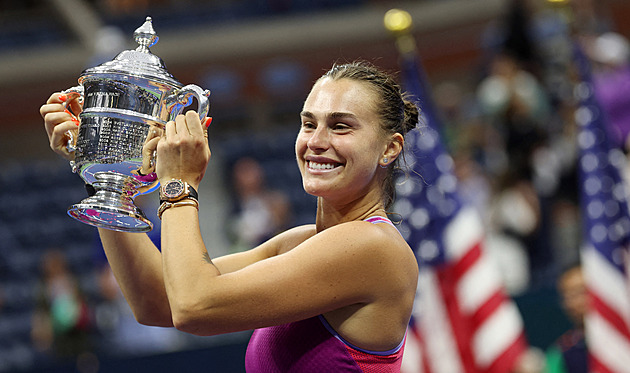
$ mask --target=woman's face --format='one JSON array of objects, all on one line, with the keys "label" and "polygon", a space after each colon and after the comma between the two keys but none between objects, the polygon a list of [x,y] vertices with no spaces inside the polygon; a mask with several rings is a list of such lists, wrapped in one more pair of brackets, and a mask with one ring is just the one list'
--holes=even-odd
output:
[{"label": "woman's face", "polygon": [[303,187],[307,193],[317,196],[347,202],[353,201],[372,190],[380,192],[380,179],[376,178],[379,163],[387,147],[387,142],[379,123],[379,118],[375,110],[376,94],[364,83],[348,79],[333,80],[325,78],[319,80],[314,86],[306,100],[301,115],[301,128],[296,141],[296,156],[303,180]]}]

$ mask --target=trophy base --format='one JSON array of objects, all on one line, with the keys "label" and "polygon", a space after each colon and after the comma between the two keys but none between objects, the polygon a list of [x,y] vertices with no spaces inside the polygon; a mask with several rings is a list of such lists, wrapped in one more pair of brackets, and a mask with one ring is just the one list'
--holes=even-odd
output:
[{"label": "trophy base", "polygon": [[93,183],[96,193],[77,204],[70,206],[67,211],[69,216],[84,223],[94,226],[122,232],[147,232],[152,230],[153,224],[133,202],[133,197],[137,192],[136,188],[141,184],[134,179],[114,172],[100,172],[95,174],[97,180]]},{"label": "trophy base", "polygon": [[80,203],[70,206],[67,211],[68,215],[77,220],[96,227],[125,232],[148,232],[152,230],[153,226],[152,222],[148,220],[142,211],[137,208],[126,206],[113,207],[109,206],[97,205],[84,200]]}]

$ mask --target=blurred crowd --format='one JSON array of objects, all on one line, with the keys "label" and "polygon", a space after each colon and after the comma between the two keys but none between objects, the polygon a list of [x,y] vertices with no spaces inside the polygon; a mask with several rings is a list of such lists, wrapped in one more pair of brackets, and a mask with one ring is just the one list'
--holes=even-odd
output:
[{"label": "blurred crowd", "polygon": [[[444,116],[446,138],[450,145],[463,197],[485,217],[488,232],[487,249],[501,268],[508,292],[515,298],[555,284],[559,304],[569,322],[561,335],[545,344],[534,347],[520,371],[533,372],[587,372],[587,348],[584,337],[583,320],[587,302],[586,289],[580,266],[580,251],[583,237],[580,209],[580,186],[577,173],[578,143],[575,116],[578,104],[574,89],[577,83],[575,48],[580,48],[592,66],[592,84],[612,145],[627,154],[630,123],[630,45],[626,37],[616,32],[605,2],[582,0],[567,2],[545,2],[513,0],[507,17],[488,30],[486,42],[487,57],[483,73],[474,89],[466,92],[455,82],[445,82],[435,88],[435,98]],[[622,170],[624,179],[628,177],[628,170]],[[524,318],[528,310],[521,308]]]},{"label": "blurred crowd", "polygon": [[602,111],[613,146],[627,153],[630,107],[630,45],[625,37],[617,33],[606,13],[606,3],[587,0],[565,2],[564,6],[550,6],[548,2],[513,0],[511,10],[507,17],[488,31],[485,71],[474,90],[465,93],[452,81],[436,87],[435,98],[444,116],[446,136],[454,158],[463,196],[484,215],[492,237],[500,243],[501,249],[493,250],[500,260],[510,250],[514,258],[522,258],[529,263],[528,275],[513,267],[507,270],[509,291],[514,295],[557,279],[561,272],[579,262],[579,251],[582,239],[579,209],[579,187],[576,164],[578,152],[574,114],[579,105],[573,91],[576,83],[574,47],[580,48],[588,58],[592,66],[594,90]]},{"label": "blurred crowd", "polygon": [[[609,134],[615,146],[627,153],[630,128],[630,45],[625,36],[617,33],[605,2],[594,0],[575,0],[554,6],[549,0],[511,0],[509,12],[488,28],[484,36],[484,58],[474,82],[443,81],[433,86],[433,98],[440,112],[445,139],[454,161],[462,198],[482,214],[488,231],[486,247],[501,270],[509,294],[516,299],[542,288],[557,287],[557,304],[566,311],[567,331],[556,340],[536,346],[521,372],[559,372],[559,359],[570,356],[564,366],[567,372],[578,372],[585,352],[581,320],[584,310],[584,284],[580,277],[579,252],[582,238],[576,165],[577,159],[576,131],[574,120],[576,105],[573,88],[576,81],[572,51],[575,42],[583,49],[592,64],[595,91],[609,124]],[[36,286],[36,303],[30,318],[30,341],[36,361],[47,362],[74,359],[83,371],[97,371],[98,355],[114,356],[174,351],[191,345],[183,334],[169,330],[139,326],[133,318],[108,267],[98,259],[88,287],[72,270],[62,248],[53,247],[41,257],[40,276]],[[293,225],[304,207],[295,204],[296,199],[282,185],[291,180],[269,174],[269,161],[264,154],[252,155],[245,149],[242,154],[232,154],[224,186],[230,199],[224,233],[232,251],[246,249]],[[121,12],[144,11],[149,1],[118,1],[99,1],[100,6],[111,6]],[[0,373],[16,367],[2,353],[0,349]],[[0,285],[0,319],[3,312],[3,291]],[[283,162],[291,164],[293,155],[289,153]],[[93,249],[93,242],[85,242],[85,250]],[[277,1],[277,7],[292,3]]]}]

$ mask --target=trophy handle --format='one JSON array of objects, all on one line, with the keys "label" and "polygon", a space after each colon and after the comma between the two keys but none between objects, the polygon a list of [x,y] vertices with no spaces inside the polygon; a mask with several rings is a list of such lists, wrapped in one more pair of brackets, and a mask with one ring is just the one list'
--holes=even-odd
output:
[{"label": "trophy handle", "polygon": [[184,108],[192,104],[192,99],[196,98],[198,102],[198,113],[201,121],[208,115],[210,107],[210,103],[208,98],[210,94],[210,90],[204,90],[198,86],[193,84],[191,84],[183,87],[166,98],[165,101],[166,107],[169,113],[169,120],[174,120],[177,115],[181,114]]},{"label": "trophy handle", "polygon": [[[82,103],[84,95],[84,89],[82,85],[79,85],[74,87],[67,89],[60,93],[67,95],[67,100],[63,104],[64,108],[68,108],[67,107],[70,101],[77,99],[79,103]],[[65,132],[67,137],[68,137],[68,141],[66,145],[66,148],[69,153],[72,153],[76,151],[76,140],[74,134],[70,130]]]}]

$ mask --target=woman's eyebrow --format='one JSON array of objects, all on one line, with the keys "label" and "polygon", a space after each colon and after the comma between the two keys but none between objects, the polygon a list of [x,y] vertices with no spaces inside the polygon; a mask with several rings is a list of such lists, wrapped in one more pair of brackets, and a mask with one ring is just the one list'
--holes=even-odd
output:
[{"label": "woman's eyebrow", "polygon": [[345,112],[333,112],[329,114],[328,113],[328,117],[335,119],[340,119],[347,118],[356,119],[356,115],[351,113]]},{"label": "woman's eyebrow", "polygon": [[[332,112],[325,115],[327,116],[325,117],[337,120],[346,118],[355,119],[357,118],[355,114],[347,112]],[[310,119],[314,119],[317,117],[312,112],[306,111],[302,111],[300,114],[301,117]]]}]

